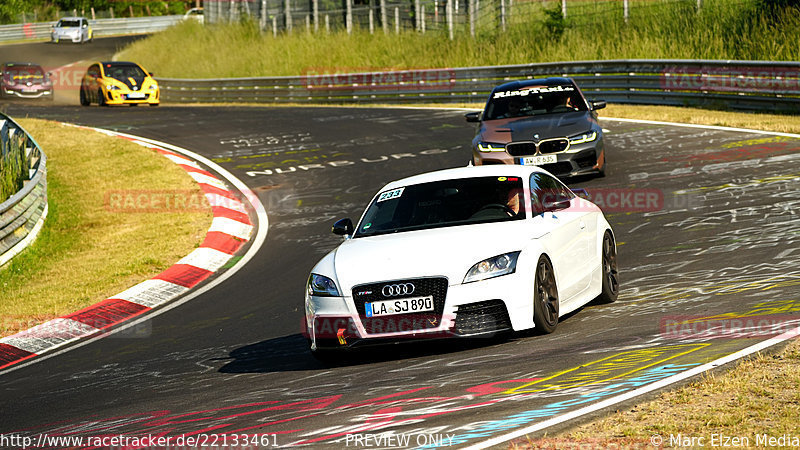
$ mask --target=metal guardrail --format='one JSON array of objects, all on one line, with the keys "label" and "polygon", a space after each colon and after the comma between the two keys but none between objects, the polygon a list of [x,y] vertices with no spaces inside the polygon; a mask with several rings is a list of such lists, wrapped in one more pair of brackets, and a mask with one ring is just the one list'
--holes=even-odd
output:
[{"label": "metal guardrail", "polygon": [[619,103],[689,106],[714,106],[734,109],[789,112],[800,112],[800,62],[689,60],[610,60],[527,64],[523,65],[337,74],[329,74],[311,70],[307,75],[284,77],[217,79],[159,79],[163,102],[184,103],[231,102],[238,103],[312,103],[319,104],[386,103],[446,103],[485,102],[489,91],[497,85],[512,80],[553,76],[568,76],[574,79],[588,97]]},{"label": "metal guardrail", "polygon": [[8,144],[11,139],[19,139],[23,145],[30,169],[29,180],[25,181],[22,189],[0,204],[0,267],[7,262],[31,243],[38,233],[46,217],[48,208],[47,199],[46,157],[32,137],[14,121],[4,114],[0,113],[0,156],[11,150]]},{"label": "metal guardrail", "polygon": [[[98,19],[89,21],[93,31],[93,35],[97,37],[115,35],[151,33],[161,31],[183,20],[184,15],[170,15],[168,16],[157,16],[128,18]],[[13,41],[49,39],[51,27],[57,22],[42,22],[6,25],[0,25],[0,41]]]}]

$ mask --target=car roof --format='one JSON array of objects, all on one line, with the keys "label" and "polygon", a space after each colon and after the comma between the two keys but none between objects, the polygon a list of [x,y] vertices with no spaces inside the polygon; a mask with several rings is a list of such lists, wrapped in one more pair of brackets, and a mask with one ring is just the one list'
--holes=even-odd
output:
[{"label": "car roof", "polygon": [[2,64],[3,67],[24,66],[31,67],[41,67],[39,64],[26,62],[7,62]]},{"label": "car roof", "polygon": [[508,165],[501,164],[497,165],[471,166],[440,170],[412,176],[391,182],[385,186],[384,190],[418,184],[453,179],[474,178],[492,176],[514,176],[527,178],[531,174],[536,172],[543,173],[547,173],[546,171],[536,166]]},{"label": "car roof", "polygon": [[522,80],[513,81],[496,86],[492,92],[498,91],[517,90],[525,87],[537,85],[551,86],[562,85],[574,85],[574,81],[572,79],[564,77],[550,77],[546,78]]},{"label": "car roof", "polygon": [[112,66],[139,66],[137,63],[125,61],[102,61],[98,63],[101,64],[105,66],[109,65]]},{"label": "car roof", "polygon": [[88,21],[88,19],[84,17],[80,16],[68,16],[66,17],[62,17],[58,19],[61,20],[76,20],[83,19]]}]

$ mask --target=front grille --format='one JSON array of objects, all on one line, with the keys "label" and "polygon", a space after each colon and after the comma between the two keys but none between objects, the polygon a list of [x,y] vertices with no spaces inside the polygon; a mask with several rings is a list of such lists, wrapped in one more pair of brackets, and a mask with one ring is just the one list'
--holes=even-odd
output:
[{"label": "front grille", "polygon": [[515,156],[519,156],[534,155],[536,152],[536,144],[532,142],[513,142],[506,145],[506,150],[510,155]]},{"label": "front grille", "polygon": [[546,140],[539,143],[539,151],[543,154],[551,153],[555,153],[567,150],[569,147],[569,141],[565,138],[558,139]]},{"label": "front grille", "polygon": [[502,300],[490,300],[471,304],[462,305],[457,308],[454,329],[455,333],[461,335],[471,335],[510,330],[512,328],[507,310]]},{"label": "front grille", "polygon": [[537,154],[537,151],[542,154],[556,153],[564,151],[569,148],[569,140],[565,138],[556,138],[552,139],[547,139],[539,142],[533,141],[520,141],[507,143],[505,147],[507,152],[513,156],[524,156]]},{"label": "front grille", "polygon": [[[361,321],[368,334],[378,334],[396,332],[424,330],[438,328],[441,324],[448,284],[447,278],[442,277],[427,278],[396,280],[355,286],[352,290],[353,299]],[[370,302],[421,296],[433,296],[434,311],[418,313],[400,314],[381,317],[366,317],[365,303]],[[382,292],[384,286],[404,283],[413,283],[415,287],[413,295],[397,296],[384,296]]]}]

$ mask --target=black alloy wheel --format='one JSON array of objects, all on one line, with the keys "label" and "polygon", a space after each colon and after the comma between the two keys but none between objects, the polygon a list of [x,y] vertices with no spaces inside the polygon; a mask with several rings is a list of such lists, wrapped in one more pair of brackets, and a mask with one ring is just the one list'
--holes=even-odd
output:
[{"label": "black alloy wheel", "polygon": [[617,260],[617,255],[614,240],[610,232],[606,231],[603,238],[601,267],[602,269],[602,292],[598,298],[601,303],[612,303],[616,301],[619,293],[619,284]]},{"label": "black alloy wheel", "polygon": [[547,334],[551,333],[555,330],[558,323],[559,313],[559,304],[558,293],[554,273],[550,261],[542,254],[537,264],[534,292],[534,318],[535,330],[542,334]]}]

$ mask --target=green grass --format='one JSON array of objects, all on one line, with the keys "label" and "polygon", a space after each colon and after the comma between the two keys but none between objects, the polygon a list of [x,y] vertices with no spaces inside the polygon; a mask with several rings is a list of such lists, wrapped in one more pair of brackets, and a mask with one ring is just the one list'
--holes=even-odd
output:
[{"label": "green grass", "polygon": [[107,207],[106,195],[111,192],[145,192],[161,189],[200,193],[199,187],[183,170],[151,150],[121,139],[40,120],[26,119],[18,121],[39,143],[47,156],[49,213],[41,232],[35,243],[0,269],[0,336],[8,335],[53,318],[73,312],[107,298],[159,273],[193,250],[201,241],[211,221],[211,212],[169,211],[150,213],[115,211]]},{"label": "green grass", "polygon": [[0,150],[0,203],[4,202],[12,195],[22,189],[24,180],[28,180],[29,165],[29,161],[25,154],[26,142],[24,135],[17,133],[16,135],[0,142],[1,147]]},{"label": "green grass", "polygon": [[[506,32],[499,31],[494,15],[487,21],[484,16],[475,39],[471,38],[466,24],[460,24],[454,40],[449,40],[445,31],[437,30],[422,34],[410,31],[385,35],[379,30],[372,36],[367,30],[357,29],[350,35],[340,31],[329,35],[324,32],[306,33],[300,26],[291,34],[281,34],[276,38],[269,32],[262,33],[253,22],[203,26],[189,21],[135,43],[120,54],[120,58],[138,61],[159,77],[190,78],[211,78],[300,75],[308,73],[440,67],[462,67],[560,61],[618,59],[683,59],[800,60],[800,10],[790,8],[776,18],[759,11],[756,0],[706,0],[698,13],[695,0],[632,0],[630,18],[627,23],[623,20],[620,2],[569,2],[568,17],[561,32],[556,19],[547,20],[540,2],[515,2]],[[543,8],[557,7],[559,2],[548,1]]]}]

